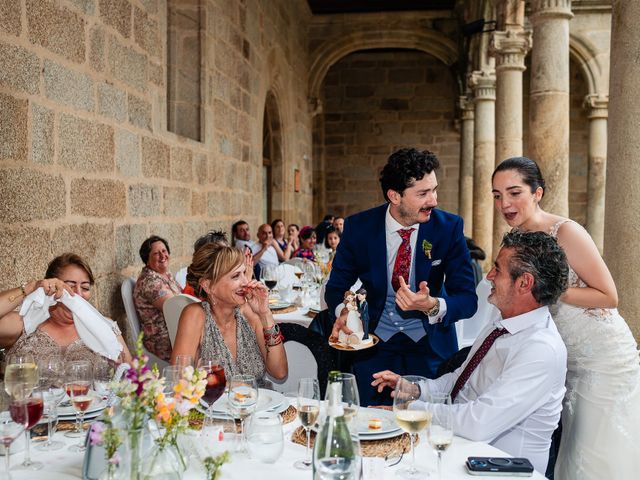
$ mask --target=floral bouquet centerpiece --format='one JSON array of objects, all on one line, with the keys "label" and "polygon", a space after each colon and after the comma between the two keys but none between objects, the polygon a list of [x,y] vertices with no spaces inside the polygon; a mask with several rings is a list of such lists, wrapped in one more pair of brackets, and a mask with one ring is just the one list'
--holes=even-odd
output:
[{"label": "floral bouquet centerpiece", "polygon": [[[148,357],[143,354],[142,345],[142,335],[137,340],[136,356],[122,378],[113,382],[111,387],[118,400],[114,408],[110,409],[104,416],[103,422],[96,423],[93,428],[91,440],[93,444],[102,444],[105,448],[108,464],[107,472],[112,472],[119,467],[123,470],[122,477],[134,480],[155,477],[158,469],[164,469],[167,465],[160,459],[168,459],[177,479],[186,468],[186,462],[178,447],[178,435],[188,428],[189,413],[199,402],[205,390],[206,382],[206,371],[186,366],[171,395],[165,394],[165,379],[160,377],[157,367],[149,368]],[[156,423],[152,452],[143,456],[144,437],[148,434],[150,419]],[[123,460],[117,450],[121,442],[126,444],[126,458]],[[122,459],[124,465],[119,465]]]}]

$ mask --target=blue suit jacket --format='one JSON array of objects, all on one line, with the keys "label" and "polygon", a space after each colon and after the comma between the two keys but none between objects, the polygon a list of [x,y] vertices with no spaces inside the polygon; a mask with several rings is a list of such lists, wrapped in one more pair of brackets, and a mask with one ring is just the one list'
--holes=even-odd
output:
[{"label": "blue suit jacket", "polygon": [[[446,299],[447,313],[439,324],[430,325],[426,315],[421,314],[431,349],[442,359],[448,358],[458,350],[454,322],[460,319],[471,317],[476,311],[477,301],[473,271],[470,256],[463,233],[463,220],[456,215],[434,209],[429,221],[420,225],[415,250],[413,254],[416,285],[426,279],[431,296]],[[387,204],[348,217],[345,221],[344,231],[334,259],[330,278],[327,284],[325,298],[333,321],[336,306],[342,302],[344,293],[360,278],[367,293],[370,320],[369,331],[374,332],[377,326],[384,307],[388,282],[385,219]],[[424,239],[432,244],[431,259],[424,253],[422,245]],[[436,265],[431,264],[438,260],[442,261]]]}]

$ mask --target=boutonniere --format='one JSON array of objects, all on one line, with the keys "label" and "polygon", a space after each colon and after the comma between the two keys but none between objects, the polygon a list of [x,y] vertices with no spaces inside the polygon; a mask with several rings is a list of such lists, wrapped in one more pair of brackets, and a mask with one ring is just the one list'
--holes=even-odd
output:
[{"label": "boutonniere", "polygon": [[428,259],[431,259],[431,251],[433,247],[431,243],[425,239],[422,243],[422,249],[425,255]]}]

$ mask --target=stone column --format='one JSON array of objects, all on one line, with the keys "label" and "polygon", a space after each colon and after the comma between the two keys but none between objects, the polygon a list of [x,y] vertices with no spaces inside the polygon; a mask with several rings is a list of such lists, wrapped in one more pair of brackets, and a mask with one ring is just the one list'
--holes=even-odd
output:
[{"label": "stone column", "polygon": [[616,283],[619,297],[619,309],[629,324],[637,339],[640,338],[640,296],[637,289],[640,284],[640,269],[638,265],[638,247],[640,227],[640,160],[640,123],[637,116],[640,111],[640,61],[640,41],[637,20],[640,16],[640,1],[613,0],[612,5],[612,29],[611,36],[610,101],[608,124],[608,156],[607,161],[604,257]]},{"label": "stone column", "polygon": [[[517,156],[522,156],[523,148],[523,75],[525,68],[525,57],[531,45],[531,32],[525,32],[521,26],[516,25],[504,31],[497,31],[493,34],[490,47],[490,52],[496,59],[496,112],[495,119],[496,141],[496,153],[495,162],[496,166],[505,159]],[[498,211],[494,213],[493,236],[493,251],[498,252],[504,233],[510,229]]]},{"label": "stone column", "polygon": [[474,160],[474,105],[472,100],[467,96],[460,96],[459,101],[459,105],[461,113],[460,131],[461,135],[460,144],[460,170],[459,193],[459,213],[464,221],[464,234],[469,237],[473,237],[473,202]]},{"label": "stone column", "polygon": [[588,110],[589,126],[589,156],[588,179],[587,220],[587,229],[602,254],[603,248],[605,201],[605,191],[607,148],[607,128],[608,106],[608,96],[593,94],[585,97],[585,106]]},{"label": "stone column", "polygon": [[531,22],[533,26],[533,42],[531,68],[529,132],[528,148],[531,156],[540,166],[546,182],[546,190],[542,205],[545,210],[568,217],[569,169],[569,21],[572,17],[571,8],[571,0],[531,0]]},{"label": "stone column", "polygon": [[474,135],[474,173],[473,196],[473,240],[485,251],[487,258],[482,264],[484,271],[492,263],[493,223],[493,201],[491,193],[491,176],[494,168],[495,154],[495,76],[494,71],[477,71],[470,74],[469,83],[474,93],[475,112]]}]

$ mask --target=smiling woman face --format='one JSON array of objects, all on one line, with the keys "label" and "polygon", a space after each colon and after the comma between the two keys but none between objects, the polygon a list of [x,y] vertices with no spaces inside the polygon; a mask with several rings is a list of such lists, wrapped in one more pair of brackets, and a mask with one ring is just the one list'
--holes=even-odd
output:
[{"label": "smiling woman face", "polygon": [[170,255],[165,245],[162,241],[157,241],[152,243],[149,255],[147,266],[153,270],[159,273],[164,274],[169,271],[169,265]]},{"label": "smiling woman face", "polygon": [[219,279],[209,290],[211,297],[218,303],[233,305],[245,304],[245,293],[244,288],[248,282],[245,272],[246,268],[244,263],[241,263]]}]

